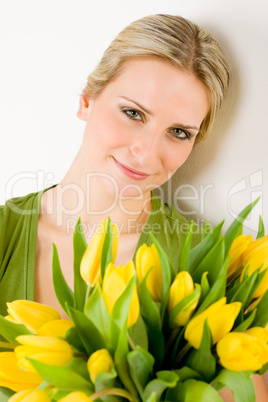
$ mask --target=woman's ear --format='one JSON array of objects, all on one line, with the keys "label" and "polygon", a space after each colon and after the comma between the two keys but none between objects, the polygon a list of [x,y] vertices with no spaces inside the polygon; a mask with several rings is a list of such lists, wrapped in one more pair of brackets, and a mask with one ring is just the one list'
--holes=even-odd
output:
[{"label": "woman's ear", "polygon": [[80,120],[87,121],[89,108],[89,100],[90,100],[88,95],[84,94],[83,93],[80,97],[79,103],[79,107],[77,112],[77,116]]}]

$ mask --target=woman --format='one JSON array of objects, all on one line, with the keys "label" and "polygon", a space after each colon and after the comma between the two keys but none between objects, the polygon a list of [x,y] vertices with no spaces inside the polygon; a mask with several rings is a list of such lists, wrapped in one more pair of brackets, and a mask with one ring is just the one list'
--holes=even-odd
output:
[{"label": "woman", "polygon": [[[28,195],[8,202],[0,211],[1,232],[0,237],[0,276],[1,312],[4,313],[6,301],[22,298],[27,298],[59,308],[53,289],[51,275],[52,241],[57,245],[62,268],[68,283],[72,286],[72,238],[74,225],[80,215],[86,235],[88,242],[99,224],[108,214],[120,231],[120,240],[116,264],[124,264],[131,260],[138,246],[143,243],[150,244],[149,230],[153,232],[173,261],[175,261],[179,247],[188,227],[188,222],[171,207],[161,203],[150,191],[166,182],[187,159],[195,143],[204,138],[210,130],[227,89],[229,78],[228,70],[223,53],[215,40],[201,28],[183,18],[169,15],[154,15],[135,21],[122,31],[106,50],[99,64],[88,78],[88,83],[81,96],[77,116],[86,123],[82,145],[73,163],[61,183],[40,193]],[[201,229],[196,226],[194,241],[198,241]]]}]

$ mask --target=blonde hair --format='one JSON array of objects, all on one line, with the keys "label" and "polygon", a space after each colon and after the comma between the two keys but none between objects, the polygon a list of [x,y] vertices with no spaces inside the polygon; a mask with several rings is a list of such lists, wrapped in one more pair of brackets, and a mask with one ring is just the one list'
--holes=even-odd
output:
[{"label": "blonde hair", "polygon": [[201,126],[198,140],[204,139],[210,131],[227,89],[229,81],[229,76],[228,67],[223,53],[217,41],[208,33],[205,30],[194,23],[179,16],[168,15],[164,14],[157,14],[142,18],[133,22],[120,32],[105,51],[99,63],[95,69],[88,77],[87,84],[83,93],[92,96],[97,96],[105,87],[110,81],[118,76],[121,70],[123,63],[130,58],[148,56],[155,57],[167,61],[182,70],[193,73],[203,84],[207,91],[210,101],[210,109]]}]

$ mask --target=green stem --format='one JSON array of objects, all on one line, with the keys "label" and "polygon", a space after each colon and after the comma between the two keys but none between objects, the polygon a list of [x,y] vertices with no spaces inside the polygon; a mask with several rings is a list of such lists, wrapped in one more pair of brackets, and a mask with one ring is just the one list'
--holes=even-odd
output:
[{"label": "green stem", "polygon": [[181,361],[191,348],[192,347],[188,342],[184,347],[177,355],[174,362],[173,367],[175,368],[179,366],[179,364]]},{"label": "green stem", "polygon": [[114,395],[121,396],[127,399],[132,402],[137,402],[137,400],[133,398],[133,396],[127,391],[123,389],[117,388],[107,388],[90,395],[90,399],[93,401],[103,396],[110,395]]}]

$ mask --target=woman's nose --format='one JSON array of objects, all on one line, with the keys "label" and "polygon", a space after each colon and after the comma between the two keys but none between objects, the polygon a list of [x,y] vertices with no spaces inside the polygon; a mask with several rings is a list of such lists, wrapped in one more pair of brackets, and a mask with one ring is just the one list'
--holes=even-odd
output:
[{"label": "woman's nose", "polygon": [[154,135],[142,135],[135,139],[131,145],[130,149],[133,156],[137,162],[141,165],[150,167],[155,165],[160,162],[160,155],[161,147],[160,140]]}]

